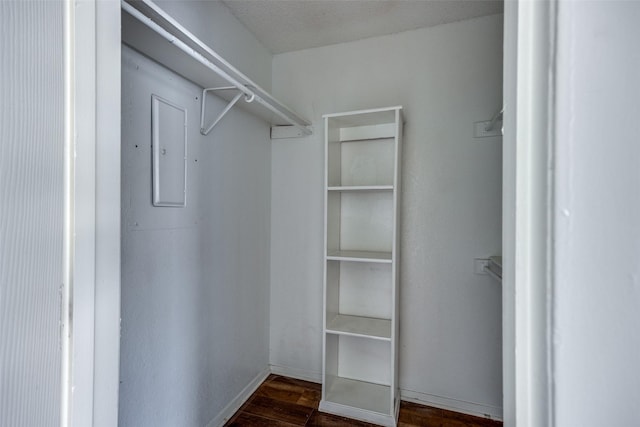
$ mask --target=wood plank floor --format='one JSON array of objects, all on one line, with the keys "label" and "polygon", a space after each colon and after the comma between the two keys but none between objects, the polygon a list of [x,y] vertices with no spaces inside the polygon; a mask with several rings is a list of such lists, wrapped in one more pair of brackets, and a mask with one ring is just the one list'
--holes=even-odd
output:
[{"label": "wood plank floor", "polygon": [[[313,426],[336,427],[350,426],[357,427],[375,427],[370,424],[322,413],[317,410],[321,395],[321,385],[309,382],[271,374],[258,389],[228,422],[225,426],[244,427],[248,426],[255,427],[271,426],[276,427]],[[502,426],[501,422],[457,413],[407,402],[402,402],[399,419],[399,427],[495,427]]]}]

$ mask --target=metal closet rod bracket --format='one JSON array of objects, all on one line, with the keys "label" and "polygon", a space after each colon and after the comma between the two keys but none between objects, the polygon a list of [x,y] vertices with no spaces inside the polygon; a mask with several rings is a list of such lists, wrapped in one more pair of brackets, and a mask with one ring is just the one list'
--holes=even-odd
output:
[{"label": "metal closet rod bracket", "polygon": [[[245,98],[245,101],[249,103],[255,99],[255,94],[251,93],[248,89],[242,88],[235,86],[224,86],[226,87],[207,88],[203,89],[202,95],[200,133],[205,136],[209,134],[211,131],[218,123],[231,109],[240,99],[244,94]],[[207,92],[224,91],[227,90],[238,90],[237,94],[227,105],[217,117],[210,126],[205,129],[205,125],[204,123],[206,111],[206,98]]]}]

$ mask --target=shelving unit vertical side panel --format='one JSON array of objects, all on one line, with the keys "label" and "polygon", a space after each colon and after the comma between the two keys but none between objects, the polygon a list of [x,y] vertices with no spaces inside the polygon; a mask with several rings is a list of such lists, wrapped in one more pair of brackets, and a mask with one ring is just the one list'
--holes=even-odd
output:
[{"label": "shelving unit vertical side panel", "polygon": [[340,141],[340,129],[335,126],[329,118],[325,118],[325,138],[327,157],[327,182],[328,186],[339,186],[343,185],[342,172],[342,147]]},{"label": "shelving unit vertical side panel", "polygon": [[328,391],[332,388],[332,382],[334,378],[338,377],[339,367],[339,335],[325,334],[325,355],[326,360],[325,371],[325,376],[323,386],[323,399],[326,399]]},{"label": "shelving unit vertical side panel", "polygon": [[[341,227],[342,221],[341,217],[342,203],[342,195],[338,192],[331,192],[325,191],[325,201],[326,205],[325,212],[326,217],[325,222],[325,241],[326,239],[325,251],[336,251],[341,249]],[[325,252],[326,255],[329,252]]]},{"label": "shelving unit vertical side panel", "polygon": [[340,193],[335,192],[328,194],[328,187],[335,186],[340,186],[342,181],[341,174],[341,145],[339,141],[339,129],[334,126],[330,118],[325,118],[325,241],[325,255],[328,250],[340,250],[341,218],[341,197]]},{"label": "shelving unit vertical side panel", "polygon": [[402,109],[396,110],[396,133],[394,167],[394,227],[392,259],[393,279],[393,294],[392,333],[391,349],[392,355],[392,365],[391,404],[391,408],[395,407],[399,398],[399,385],[398,381],[399,367],[399,358],[398,353],[400,333],[400,276],[401,250],[400,237],[401,233],[402,173],[402,154],[403,132],[403,122]]},{"label": "shelving unit vertical side panel", "polygon": [[324,161],[325,182],[324,195],[324,234],[323,265],[323,310],[322,343],[322,400],[326,399],[327,387],[326,363],[327,361],[326,323],[327,297],[327,271],[328,267],[326,258],[328,245],[327,237],[328,235],[328,225],[327,221],[328,215],[328,199],[329,171],[328,167],[329,161],[329,154],[328,150],[329,146],[328,121],[328,118],[324,118],[324,140],[325,144]]},{"label": "shelving unit vertical side panel", "polygon": [[340,293],[341,279],[340,281],[341,273],[341,261],[327,260],[326,265],[325,278],[326,276],[325,295],[325,299],[324,316],[325,322],[323,326],[326,329],[328,322],[330,322],[332,318],[340,312]]}]

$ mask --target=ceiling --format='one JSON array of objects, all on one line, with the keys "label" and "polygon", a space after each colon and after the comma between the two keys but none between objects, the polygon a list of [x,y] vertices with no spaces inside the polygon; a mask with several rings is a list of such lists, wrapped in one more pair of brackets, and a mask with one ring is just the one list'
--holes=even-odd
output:
[{"label": "ceiling", "polygon": [[384,35],[499,13],[503,11],[503,1],[467,0],[222,0],[235,16],[274,54],[357,40],[370,37]]}]

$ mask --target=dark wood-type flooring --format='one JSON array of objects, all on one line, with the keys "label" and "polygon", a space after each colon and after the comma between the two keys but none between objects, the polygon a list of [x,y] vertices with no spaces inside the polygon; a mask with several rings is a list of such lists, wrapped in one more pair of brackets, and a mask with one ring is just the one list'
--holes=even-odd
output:
[{"label": "dark wood-type flooring", "polygon": [[[363,427],[374,427],[374,425],[319,412],[318,407],[321,396],[321,385],[309,382],[271,374],[258,389],[228,422],[226,426],[242,426],[261,427],[268,426],[279,427],[312,426],[340,427],[344,426]],[[502,426],[501,422],[402,401],[399,418],[399,427],[495,427]]]}]

